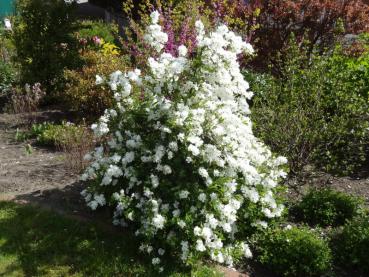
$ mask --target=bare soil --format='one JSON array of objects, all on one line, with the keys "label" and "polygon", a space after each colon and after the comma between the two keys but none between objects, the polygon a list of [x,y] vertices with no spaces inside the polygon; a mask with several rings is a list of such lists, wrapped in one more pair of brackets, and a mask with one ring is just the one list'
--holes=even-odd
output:
[{"label": "bare soil", "polygon": [[317,189],[322,188],[329,188],[356,196],[360,197],[365,201],[365,205],[369,208],[369,176],[367,175],[366,170],[362,172],[360,177],[341,177],[333,176],[329,174],[325,173],[312,173],[307,179],[298,181],[299,180],[289,180],[289,184],[288,197],[290,200],[295,201],[308,192],[310,189],[315,188]]},{"label": "bare soil", "polygon": [[[16,141],[15,136],[17,130],[24,130],[31,118],[34,121],[42,121],[46,119],[56,121],[62,114],[56,111],[51,111],[28,115],[0,114],[0,200],[10,200],[22,203],[38,204],[52,209],[64,214],[72,214],[90,217],[93,215],[87,209],[81,200],[80,192],[83,188],[82,184],[78,182],[78,174],[69,171],[65,164],[65,160],[63,154],[53,149],[39,147],[31,142],[20,142]],[[26,150],[31,148],[31,152]]]}]

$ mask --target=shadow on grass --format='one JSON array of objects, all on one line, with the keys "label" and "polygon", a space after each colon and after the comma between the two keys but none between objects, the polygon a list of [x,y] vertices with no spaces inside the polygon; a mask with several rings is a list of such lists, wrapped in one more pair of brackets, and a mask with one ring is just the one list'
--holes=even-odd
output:
[{"label": "shadow on grass", "polygon": [[[11,203],[1,202],[0,207],[0,256],[15,256],[17,260],[16,267],[13,262],[8,266],[7,271],[17,268],[26,276],[36,276],[45,275],[50,271],[67,271],[63,274],[80,274],[88,276],[128,276],[142,273],[141,257],[136,253],[137,246],[135,240],[127,234],[116,235],[112,234],[105,234],[99,230],[92,224],[84,223],[65,218],[51,212],[43,211],[34,207],[20,206]],[[5,271],[2,275],[7,276]]]},{"label": "shadow on grass", "polygon": [[[70,219],[50,211],[46,211],[36,207],[16,204],[8,202],[0,202],[0,276],[136,276],[160,276],[157,272],[153,270],[148,260],[140,255],[138,251],[138,242],[133,236],[121,229],[117,229],[116,232],[108,232],[91,223]],[[174,268],[175,260],[163,276],[215,276],[210,268],[202,268],[195,274],[185,271],[178,272],[178,268]]]},{"label": "shadow on grass", "polygon": [[70,215],[90,220],[98,220],[110,225],[111,223],[111,217],[112,213],[106,209],[101,211],[101,209],[96,212],[92,212],[91,209],[87,208],[86,204],[80,194],[81,191],[87,187],[80,182],[77,181],[62,188],[54,188],[34,191],[29,193],[20,194],[15,197],[15,201],[22,203],[28,203],[35,204],[48,209],[56,212],[63,215]]}]

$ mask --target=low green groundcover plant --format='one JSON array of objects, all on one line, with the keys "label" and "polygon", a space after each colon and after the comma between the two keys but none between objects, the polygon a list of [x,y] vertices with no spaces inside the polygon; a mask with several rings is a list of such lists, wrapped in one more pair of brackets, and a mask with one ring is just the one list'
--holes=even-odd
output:
[{"label": "low green groundcover plant", "polygon": [[343,268],[349,270],[354,270],[362,274],[361,276],[369,276],[369,257],[368,253],[369,245],[369,216],[363,216],[355,219],[346,223],[343,228],[339,230],[332,235],[331,244],[332,250],[333,248],[334,259],[337,264]]},{"label": "low green groundcover plant", "polygon": [[[138,250],[138,241],[129,234],[107,228],[96,222],[83,222],[62,216],[50,211],[45,211],[39,207],[22,205],[0,201],[0,276],[13,276],[26,277],[30,276],[53,277],[68,276],[72,277],[93,276],[100,277],[139,276],[158,277],[158,272],[152,268],[151,261],[144,260]],[[214,268],[203,265],[199,265],[191,271],[186,268],[177,267],[173,261],[169,261],[164,276],[179,277],[191,276],[204,277],[222,277]]]},{"label": "low green groundcover plant", "polygon": [[125,73],[119,71],[112,73],[109,77],[97,76],[97,83],[108,84],[114,95],[114,106],[106,111],[96,124],[91,125],[95,134],[104,143],[86,157],[91,163],[81,178],[89,184],[82,193],[89,207],[94,210],[101,206],[109,205],[114,208],[113,224],[130,227],[141,241],[140,250],[151,257],[152,263],[159,271],[163,270],[162,260],[167,256],[176,257],[185,264],[190,264],[204,257],[231,266],[240,257],[251,257],[247,233],[261,226],[266,227],[269,221],[281,215],[284,207],[276,198],[280,178],[287,176],[284,169],[285,157],[275,157],[267,147],[253,135],[247,100],[253,97],[240,71],[238,55],[242,53],[251,54],[254,49],[222,24],[215,31],[207,33],[201,20],[196,22],[197,42],[195,52],[189,56],[187,46],[181,45],[175,56],[164,51],[168,38],[159,24],[160,13],[154,11],[151,15],[152,22],[144,37],[147,45],[158,53],[148,60],[147,72],[142,72],[138,69]]},{"label": "low green groundcover plant", "polygon": [[57,147],[62,145],[67,142],[69,138],[73,137],[80,136],[84,133],[86,127],[82,126],[76,125],[72,123],[63,121],[61,124],[56,124],[49,122],[37,123],[32,125],[30,131],[24,132],[17,130],[15,137],[16,141],[25,141],[31,139],[36,139],[36,144],[43,146],[52,146]]},{"label": "low green groundcover plant", "polygon": [[345,221],[353,218],[362,212],[362,206],[363,202],[360,198],[341,192],[326,188],[321,189],[312,189],[292,208],[291,212],[296,218],[296,219],[312,225],[317,225],[322,227],[329,226],[336,226],[343,225]]},{"label": "low green groundcover plant", "polygon": [[331,266],[331,251],[326,241],[320,238],[318,234],[304,227],[293,227],[284,229],[280,228],[270,229],[265,235],[261,235],[257,244],[258,254],[256,259],[279,275],[295,277],[320,276],[330,270]]},{"label": "low green groundcover plant", "polygon": [[30,133],[31,136],[36,138],[37,143],[44,146],[58,146],[62,144],[66,140],[66,136],[71,136],[75,133],[81,132],[81,127],[72,123],[68,122],[62,122],[62,124],[56,124],[45,122],[46,123],[36,124],[32,125]]}]

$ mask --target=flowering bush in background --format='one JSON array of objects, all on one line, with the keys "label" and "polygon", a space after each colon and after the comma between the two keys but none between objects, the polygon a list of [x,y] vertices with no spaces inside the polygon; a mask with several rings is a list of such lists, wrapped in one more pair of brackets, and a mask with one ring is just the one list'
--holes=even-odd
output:
[{"label": "flowering bush in background", "polygon": [[253,135],[248,102],[252,95],[240,71],[237,56],[243,52],[250,54],[254,51],[251,46],[222,25],[213,32],[207,34],[201,21],[196,22],[197,44],[193,54],[189,57],[186,45],[180,45],[175,55],[165,52],[168,37],[159,24],[159,12],[151,13],[151,22],[144,37],[157,56],[148,58],[148,72],[143,77],[138,69],[125,73],[116,71],[108,78],[97,76],[97,83],[107,83],[113,92],[116,103],[114,108],[108,109],[92,128],[96,136],[105,138],[107,142],[85,157],[92,161],[81,178],[90,185],[82,193],[89,207],[94,210],[100,206],[109,205],[115,208],[113,224],[132,227],[142,242],[140,250],[151,255],[153,265],[162,270],[162,255],[179,255],[183,263],[189,264],[204,255],[217,262],[232,265],[235,259],[242,256],[251,257],[251,252],[247,243],[248,235],[253,228],[266,227],[268,220],[282,215],[283,207],[276,199],[277,180],[286,175],[282,168],[286,161],[284,157],[275,158],[267,147]]},{"label": "flowering bush in background", "polygon": [[168,40],[165,46],[165,51],[175,56],[177,55],[177,50],[180,45],[186,45],[189,56],[196,47],[196,36],[195,21],[201,19],[205,26],[210,26],[213,15],[211,10],[204,0],[162,1],[143,0],[139,1],[128,0],[123,2],[123,9],[124,13],[129,19],[129,26],[125,28],[126,38],[122,43],[125,53],[131,57],[133,64],[138,65],[143,71],[146,67],[146,62],[149,57],[156,54],[147,46],[147,44],[143,38],[146,32],[146,26],[150,24],[151,20],[149,15],[151,11],[155,9],[160,11],[160,22],[163,27],[164,32],[168,34]]}]

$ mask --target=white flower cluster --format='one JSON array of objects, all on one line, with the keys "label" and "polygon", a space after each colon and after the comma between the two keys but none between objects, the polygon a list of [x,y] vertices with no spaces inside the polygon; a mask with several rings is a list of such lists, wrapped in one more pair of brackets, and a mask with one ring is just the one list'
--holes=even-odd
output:
[{"label": "white flower cluster", "polygon": [[[128,73],[116,72],[111,75],[108,82],[116,100],[116,106],[108,110],[92,128],[97,136],[107,135],[108,142],[87,156],[91,163],[81,178],[90,184],[82,195],[93,210],[109,201],[115,203],[114,224],[138,226],[135,232],[143,241],[140,250],[151,255],[154,266],[161,266],[161,256],[165,253],[179,253],[184,263],[203,254],[218,262],[232,265],[237,252],[251,258],[251,251],[246,242],[238,239],[244,237],[242,233],[258,226],[266,227],[268,219],[280,216],[284,208],[275,200],[275,192],[278,180],[286,174],[280,167],[287,162],[284,157],[274,158],[270,150],[253,135],[247,100],[253,96],[240,71],[237,56],[243,52],[252,53],[252,47],[222,25],[209,35],[205,33],[203,25],[199,20],[196,24],[198,42],[196,51],[192,58],[187,57],[187,47],[179,46],[179,56],[175,57],[167,53],[158,53],[158,57],[148,59],[148,72],[143,77],[138,69]],[[151,16],[153,24],[148,27],[147,41],[160,52],[167,40],[158,23],[159,14],[155,11]],[[98,76],[97,81],[101,84],[104,79]]]},{"label": "white flower cluster", "polygon": [[166,33],[162,32],[161,27],[158,23],[159,23],[159,19],[160,15],[158,11],[154,11],[153,13],[152,11],[151,18],[152,24],[148,26],[147,31],[147,32],[144,37],[144,39],[150,46],[154,47],[157,52],[161,51],[164,47],[168,40],[168,36]]}]

